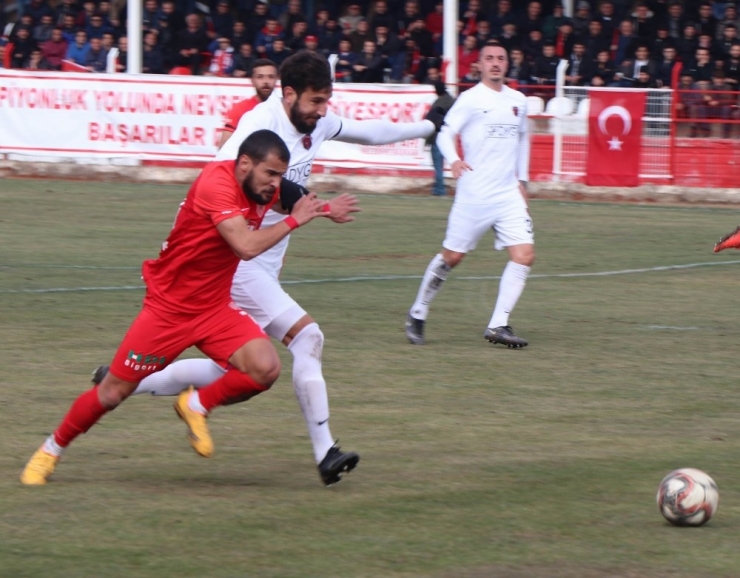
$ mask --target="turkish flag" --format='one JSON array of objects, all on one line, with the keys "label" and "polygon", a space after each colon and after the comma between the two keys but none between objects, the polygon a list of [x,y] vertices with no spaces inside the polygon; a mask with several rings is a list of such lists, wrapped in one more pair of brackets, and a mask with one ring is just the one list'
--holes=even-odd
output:
[{"label": "turkish flag", "polygon": [[641,91],[618,91],[590,89],[588,152],[586,178],[586,184],[596,186],[637,186],[642,142],[642,118],[645,109],[646,93]]}]

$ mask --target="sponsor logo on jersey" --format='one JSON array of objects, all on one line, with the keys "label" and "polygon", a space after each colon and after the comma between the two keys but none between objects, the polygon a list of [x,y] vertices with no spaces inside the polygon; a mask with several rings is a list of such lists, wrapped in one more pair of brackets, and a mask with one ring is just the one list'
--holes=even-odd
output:
[{"label": "sponsor logo on jersey", "polygon": [[515,106],[511,108],[512,109],[514,116],[519,116],[519,108]]},{"label": "sponsor logo on jersey", "polygon": [[487,138],[516,138],[518,135],[518,125],[498,124],[486,124],[485,126]]},{"label": "sponsor logo on jersey", "polygon": [[305,149],[308,150],[311,148],[312,144],[312,140],[311,135],[305,135],[302,140],[302,143]]},{"label": "sponsor logo on jersey", "polygon": [[126,360],[124,361],[124,365],[131,368],[135,371],[155,371],[160,370],[166,365],[166,357],[157,355],[136,353],[134,350],[130,350]]},{"label": "sponsor logo on jersey", "polygon": [[312,160],[307,160],[307,161],[290,166],[283,177],[299,184],[303,186],[306,182],[311,173],[312,167]]}]

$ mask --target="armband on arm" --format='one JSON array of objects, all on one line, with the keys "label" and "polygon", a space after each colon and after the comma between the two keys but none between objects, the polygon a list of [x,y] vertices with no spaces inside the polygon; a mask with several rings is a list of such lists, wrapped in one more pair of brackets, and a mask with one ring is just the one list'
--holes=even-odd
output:
[{"label": "armband on arm", "polygon": [[309,191],[305,187],[287,179],[282,179],[280,187],[280,200],[282,208],[289,213],[297,201],[303,196],[308,195]]}]

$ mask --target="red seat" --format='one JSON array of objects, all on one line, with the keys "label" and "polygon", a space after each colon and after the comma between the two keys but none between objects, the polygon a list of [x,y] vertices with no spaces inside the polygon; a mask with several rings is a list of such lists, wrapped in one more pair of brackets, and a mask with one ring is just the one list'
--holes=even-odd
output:
[{"label": "red seat", "polygon": [[172,68],[169,73],[169,74],[174,75],[192,75],[192,71],[189,67],[183,66],[178,66],[173,68]]}]

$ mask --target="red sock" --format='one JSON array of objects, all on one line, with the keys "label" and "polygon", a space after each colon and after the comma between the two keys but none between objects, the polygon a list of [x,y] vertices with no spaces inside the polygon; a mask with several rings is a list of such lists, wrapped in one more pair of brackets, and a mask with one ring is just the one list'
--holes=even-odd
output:
[{"label": "red sock", "polygon": [[258,384],[248,375],[236,369],[229,369],[221,378],[209,385],[199,390],[200,401],[203,407],[209,412],[216,406],[232,404],[247,400],[262,392],[267,390],[270,386],[263,386]]},{"label": "red sock", "polygon": [[70,443],[79,435],[88,431],[108,410],[103,407],[99,400],[97,387],[94,387],[80,395],[72,405],[62,422],[54,433],[55,440],[61,447],[65,447]]}]

